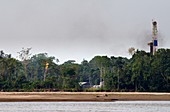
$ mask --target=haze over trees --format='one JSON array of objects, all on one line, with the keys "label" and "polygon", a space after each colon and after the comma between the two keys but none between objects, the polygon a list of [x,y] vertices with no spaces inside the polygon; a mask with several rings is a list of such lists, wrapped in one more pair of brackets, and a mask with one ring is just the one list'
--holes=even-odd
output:
[{"label": "haze over trees", "polygon": [[[30,49],[22,49],[19,53],[21,60],[16,59],[11,57],[11,55],[7,54],[0,50],[0,90],[3,91],[47,91],[45,90],[54,91],[135,91],[170,92],[170,49],[160,49],[153,55],[144,51],[138,51],[134,52],[134,49],[130,49],[131,55],[132,53],[132,58],[128,59],[123,57],[118,57],[96,56],[89,61],[83,60],[81,64],[77,64],[74,60],[69,60],[63,64],[57,65],[58,59],[45,53],[36,54],[32,56],[30,54]],[[105,85],[98,89],[83,89],[79,84],[79,82],[89,82],[91,86],[94,85],[99,85],[103,80]],[[47,72],[45,72],[46,63],[48,63],[48,68]]]}]

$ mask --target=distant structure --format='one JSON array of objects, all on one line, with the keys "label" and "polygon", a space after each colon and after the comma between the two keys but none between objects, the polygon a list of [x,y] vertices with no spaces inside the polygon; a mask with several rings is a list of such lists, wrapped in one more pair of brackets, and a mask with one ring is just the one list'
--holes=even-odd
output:
[{"label": "distant structure", "polygon": [[92,89],[93,88],[98,88],[98,89],[103,87],[104,85],[104,81],[102,81],[102,83],[101,81],[99,85],[93,85]]},{"label": "distant structure", "polygon": [[80,87],[85,88],[91,88],[91,86],[89,82],[79,82]]},{"label": "distant structure", "polygon": [[157,49],[158,43],[158,38],[157,40],[158,36],[157,23],[156,21],[152,21],[152,41],[147,44],[150,46],[150,53],[154,55]]},{"label": "distant structure", "polygon": [[92,85],[88,82],[79,82],[80,87],[85,88],[94,88],[98,89],[103,87],[104,85],[104,81],[102,81],[102,83],[101,81],[99,85]]}]

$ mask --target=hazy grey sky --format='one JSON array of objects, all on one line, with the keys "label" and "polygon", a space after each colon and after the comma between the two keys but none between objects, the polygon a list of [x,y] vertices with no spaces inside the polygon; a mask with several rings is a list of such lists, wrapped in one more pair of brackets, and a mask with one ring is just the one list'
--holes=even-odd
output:
[{"label": "hazy grey sky", "polygon": [[22,47],[32,47],[32,53],[42,53],[47,52],[50,56],[54,56],[60,60],[60,63],[70,59],[73,59],[80,62],[84,59],[90,60],[93,56],[98,55],[130,56],[127,51],[129,47],[133,47],[149,51],[149,47],[147,46],[147,42],[151,40],[151,25],[152,19],[158,20],[158,28],[160,37],[158,37],[160,41],[160,47],[170,48],[170,14],[170,0],[0,0],[0,49],[3,50],[7,53],[11,53],[15,58],[17,54],[16,52],[20,51]]}]

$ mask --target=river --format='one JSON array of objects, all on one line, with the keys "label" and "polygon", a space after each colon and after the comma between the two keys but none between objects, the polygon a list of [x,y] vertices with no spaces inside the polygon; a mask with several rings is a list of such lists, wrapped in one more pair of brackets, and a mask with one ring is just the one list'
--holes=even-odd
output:
[{"label": "river", "polygon": [[170,101],[117,101],[115,102],[0,102],[0,112],[170,112]]}]

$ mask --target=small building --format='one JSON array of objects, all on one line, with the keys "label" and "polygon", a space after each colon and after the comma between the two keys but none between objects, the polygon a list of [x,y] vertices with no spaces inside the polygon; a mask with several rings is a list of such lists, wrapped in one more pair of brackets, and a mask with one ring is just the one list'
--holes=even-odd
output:
[{"label": "small building", "polygon": [[102,88],[104,85],[104,81],[100,82],[100,85],[93,85],[93,88]]},{"label": "small building", "polygon": [[91,88],[91,86],[89,82],[79,82],[79,85],[83,88]]}]

